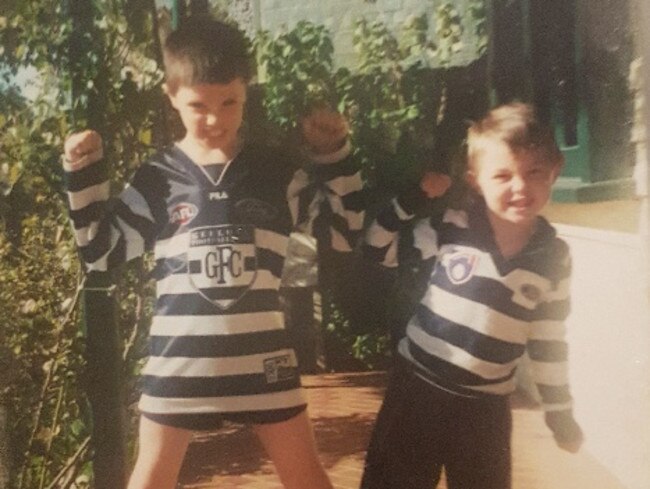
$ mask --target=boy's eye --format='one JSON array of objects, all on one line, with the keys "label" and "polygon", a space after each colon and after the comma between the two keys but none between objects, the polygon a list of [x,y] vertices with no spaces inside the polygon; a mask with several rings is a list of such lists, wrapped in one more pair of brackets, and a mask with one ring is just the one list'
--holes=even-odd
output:
[{"label": "boy's eye", "polygon": [[228,98],[230,99],[227,99],[222,102],[222,106],[227,107],[235,105],[237,102],[237,100],[233,98]]},{"label": "boy's eye", "polygon": [[510,177],[510,175],[506,173],[498,173],[494,175],[493,174],[493,179],[497,181],[507,181]]}]

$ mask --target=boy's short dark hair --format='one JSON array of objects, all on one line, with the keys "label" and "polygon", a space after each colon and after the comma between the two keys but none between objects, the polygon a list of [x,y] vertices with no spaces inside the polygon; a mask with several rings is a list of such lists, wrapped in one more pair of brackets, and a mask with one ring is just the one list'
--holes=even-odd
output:
[{"label": "boy's short dark hair", "polygon": [[543,160],[552,165],[561,165],[564,161],[564,157],[555,140],[552,128],[542,123],[539,119],[533,106],[525,103],[514,102],[494,108],[480,120],[471,124],[468,131],[467,144],[467,153],[468,163],[471,168],[486,142],[497,140],[505,144],[514,152],[525,151],[539,152]]},{"label": "boy's short dark hair", "polygon": [[171,32],[165,41],[163,50],[167,90],[173,93],[182,85],[191,86],[199,84],[228,83],[239,77],[246,82],[250,81],[252,69],[247,40],[242,32],[235,27],[207,16],[199,16],[187,18],[179,28]]}]

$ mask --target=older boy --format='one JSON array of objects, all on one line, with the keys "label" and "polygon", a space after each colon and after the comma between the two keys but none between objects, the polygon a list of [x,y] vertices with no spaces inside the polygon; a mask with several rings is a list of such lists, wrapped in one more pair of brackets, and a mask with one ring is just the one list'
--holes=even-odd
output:
[{"label": "older boy", "polygon": [[297,172],[293,181],[290,164],[279,150],[241,139],[240,133],[251,66],[244,38],[237,29],[210,19],[191,19],[165,40],[165,91],[187,131],[181,140],[140,167],[120,197],[110,200],[100,137],[90,130],[70,136],[65,145],[65,166],[72,219],[82,255],[90,269],[106,270],[154,249],[156,262],[157,298],[150,334],[150,356],[143,372],[139,453],[128,488],[174,488],[193,431],[219,428],[224,419],[251,424],[275,465],[285,488],[332,488],[318,458],[298,374],[295,354],[288,343],[277,293],[290,232],[298,220],[312,223],[323,208],[333,217],[321,244],[348,252],[361,227],[363,214],[353,206],[362,187],[358,171],[348,158],[347,125],[341,116],[321,109],[303,121],[304,138],[314,154],[311,168]]},{"label": "older boy", "polygon": [[[444,466],[449,489],[506,489],[511,487],[511,415],[507,397],[515,388],[515,369],[526,349],[531,357],[534,376],[542,398],[547,423],[560,447],[574,453],[581,446],[582,434],[573,417],[567,377],[567,353],[563,322],[569,311],[570,255],[566,244],[557,237],[553,228],[539,213],[550,197],[551,188],[564,162],[549,129],[539,124],[531,107],[513,103],[493,110],[485,118],[469,127],[467,180],[474,193],[472,203],[462,210],[447,210],[439,221],[431,217],[415,224],[412,247],[422,261],[433,266],[425,293],[408,324],[405,336],[398,345],[399,356],[368,450],[362,488],[430,488],[437,484]],[[397,199],[372,223],[367,236],[367,254],[387,266],[396,266],[396,236],[401,223],[411,220],[418,200],[443,196],[450,183],[446,175],[428,174],[421,184],[421,195],[407,195]]]}]

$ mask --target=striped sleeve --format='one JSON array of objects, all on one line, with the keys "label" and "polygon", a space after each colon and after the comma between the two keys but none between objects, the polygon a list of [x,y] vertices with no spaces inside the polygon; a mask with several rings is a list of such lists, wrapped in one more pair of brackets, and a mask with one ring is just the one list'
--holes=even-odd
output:
[{"label": "striped sleeve", "polygon": [[152,199],[162,199],[163,193],[156,183],[161,179],[150,166],[144,165],[138,169],[132,181],[118,197],[111,199],[106,160],[102,160],[79,169],[66,168],[65,181],[69,204],[70,216],[73,224],[75,238],[82,257],[89,270],[105,271],[140,256],[153,246],[156,230],[156,215],[161,216],[161,205],[154,209]]},{"label": "striped sleeve", "polygon": [[[415,224],[409,239],[399,240],[399,233],[403,226],[412,221],[415,216],[415,209],[419,208],[425,198],[419,189],[413,189],[412,191],[391,200],[389,204],[381,210],[377,217],[369,227],[365,235],[364,254],[370,260],[379,263],[388,268],[394,268],[398,266],[399,262],[398,256],[418,256],[416,261],[427,260],[437,255],[437,233],[430,218],[420,220]],[[400,247],[407,247],[407,250],[402,249],[398,251],[398,242]]]},{"label": "striped sleeve", "polygon": [[573,417],[573,401],[570,393],[568,373],[568,348],[565,336],[566,331],[565,322],[570,310],[570,296],[569,292],[571,269],[571,259],[566,245],[562,243],[560,255],[556,257],[558,265],[554,280],[554,285],[539,304],[531,328],[527,348],[531,361],[531,372],[540,394],[547,424],[558,441],[569,441],[579,438],[581,432]]},{"label": "striped sleeve", "polygon": [[341,252],[352,251],[359,239],[363,226],[365,214],[365,195],[359,166],[350,153],[349,141],[345,146],[333,154],[313,158],[313,164],[307,168],[297,170],[288,188],[287,197],[295,226],[299,230],[317,238],[321,246]]}]

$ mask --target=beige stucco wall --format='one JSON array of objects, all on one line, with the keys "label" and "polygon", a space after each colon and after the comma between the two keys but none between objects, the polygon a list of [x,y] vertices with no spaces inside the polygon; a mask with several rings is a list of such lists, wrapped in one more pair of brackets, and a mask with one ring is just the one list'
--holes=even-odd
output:
[{"label": "beige stucco wall", "polygon": [[557,225],[560,234],[569,244],[573,255],[572,310],[567,326],[570,349],[570,375],[576,406],[576,414],[586,433],[586,448],[630,489],[647,489],[650,485],[650,473],[647,469],[650,458],[650,424],[647,417],[650,412],[650,318],[648,272],[646,257],[647,241],[638,235],[563,225]]}]

